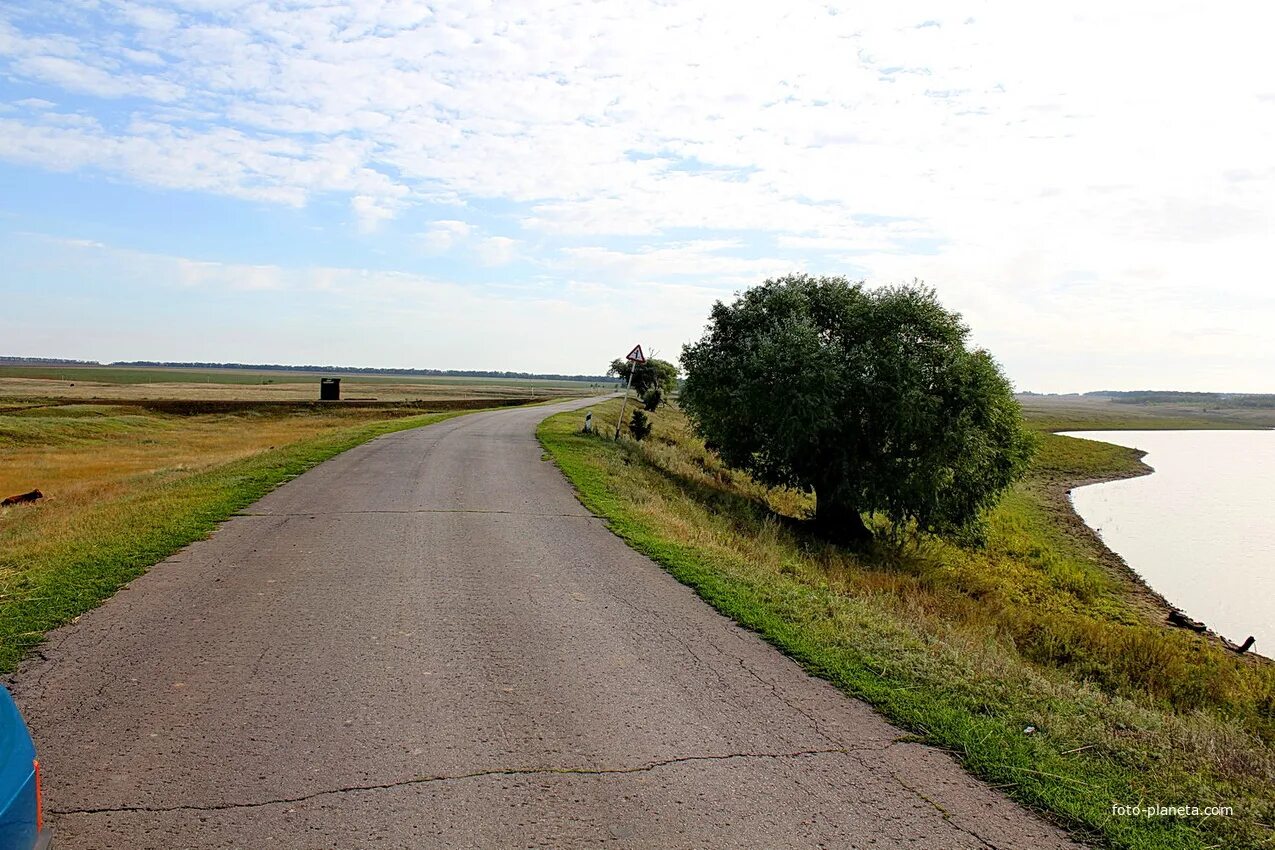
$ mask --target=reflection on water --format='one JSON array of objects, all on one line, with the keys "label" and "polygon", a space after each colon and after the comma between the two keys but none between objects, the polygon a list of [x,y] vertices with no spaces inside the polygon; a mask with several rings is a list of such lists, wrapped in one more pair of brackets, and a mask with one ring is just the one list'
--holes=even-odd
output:
[{"label": "reflection on water", "polygon": [[1127,431],[1119,432],[1072,432],[1068,435],[1147,450],[1145,462],[1156,470],[1152,475],[1078,488],[1071,495],[1077,513],[1155,590],[1188,615],[1238,643],[1250,634],[1258,638],[1254,651],[1275,657],[1275,431]]}]

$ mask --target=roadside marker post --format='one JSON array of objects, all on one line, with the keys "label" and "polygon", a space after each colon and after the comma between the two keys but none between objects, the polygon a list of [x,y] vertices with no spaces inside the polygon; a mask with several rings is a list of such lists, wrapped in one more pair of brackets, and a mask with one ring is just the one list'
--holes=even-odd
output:
[{"label": "roadside marker post", "polygon": [[617,424],[614,440],[618,441],[621,431],[625,411],[634,373],[638,365],[646,362],[646,358],[640,345],[635,346],[625,359],[631,363],[630,372],[623,399],[622,406]]}]

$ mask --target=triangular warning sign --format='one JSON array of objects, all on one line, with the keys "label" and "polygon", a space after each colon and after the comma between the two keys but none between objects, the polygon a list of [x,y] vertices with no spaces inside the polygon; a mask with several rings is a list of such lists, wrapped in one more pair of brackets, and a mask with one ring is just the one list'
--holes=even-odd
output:
[{"label": "triangular warning sign", "polygon": [[632,351],[626,356],[626,360],[636,363],[642,363],[646,362],[646,358],[640,345],[636,345]]}]

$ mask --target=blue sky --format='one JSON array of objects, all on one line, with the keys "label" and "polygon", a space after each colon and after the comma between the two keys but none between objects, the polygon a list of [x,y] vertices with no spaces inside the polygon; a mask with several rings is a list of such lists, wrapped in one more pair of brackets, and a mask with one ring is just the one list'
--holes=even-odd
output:
[{"label": "blue sky", "polygon": [[1275,200],[1275,85],[1264,40],[1275,22],[1268,4],[1132,3],[1025,4],[988,2],[831,5],[824,3],[473,2],[201,0],[16,0],[0,9],[0,354],[115,359],[203,360],[594,372],[638,342],[671,358],[700,331],[713,301],[772,276],[797,271],[865,278],[871,285],[923,279],[964,316],[1020,388],[1049,391],[1144,387],[1275,391],[1275,302],[1269,268]]}]

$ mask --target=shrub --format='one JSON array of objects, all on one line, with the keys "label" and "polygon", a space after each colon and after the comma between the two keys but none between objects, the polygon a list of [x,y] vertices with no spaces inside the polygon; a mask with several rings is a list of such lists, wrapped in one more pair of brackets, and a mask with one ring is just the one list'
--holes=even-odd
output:
[{"label": "shrub", "polygon": [[635,440],[640,441],[646,438],[651,432],[652,426],[646,414],[641,410],[634,410],[629,426],[629,431]]}]

